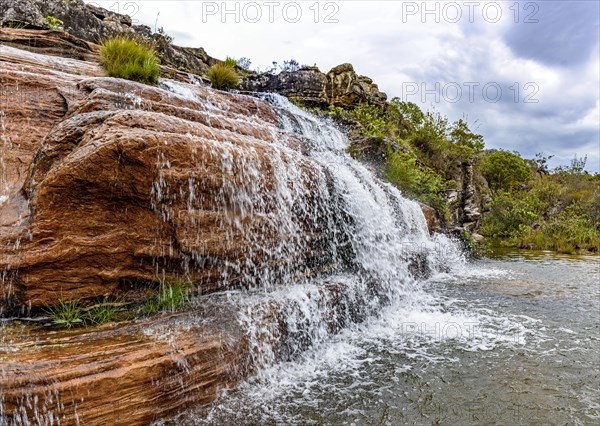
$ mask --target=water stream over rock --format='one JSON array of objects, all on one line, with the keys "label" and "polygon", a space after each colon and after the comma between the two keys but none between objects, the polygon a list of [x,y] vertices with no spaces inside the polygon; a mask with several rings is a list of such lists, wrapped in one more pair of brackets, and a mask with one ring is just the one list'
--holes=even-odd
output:
[{"label": "water stream over rock", "polygon": [[129,423],[145,423],[215,399],[220,391],[281,361],[291,360],[343,329],[377,316],[382,309],[415,297],[424,277],[465,264],[457,245],[443,235],[430,236],[421,208],[348,155],[346,138],[331,122],[311,116],[277,95],[246,96],[215,91],[202,86],[163,80],[159,89],[122,80],[96,77],[97,69],[78,60],[62,60],[3,46],[0,53],[2,70],[2,222],[2,314],[15,316],[33,314],[61,299],[93,300],[100,297],[142,297],[153,283],[185,279],[197,284],[196,307],[189,312],[81,330],[53,332],[15,322],[2,325],[0,388],[0,419],[9,424],[69,422],[104,423],[126,416]]}]

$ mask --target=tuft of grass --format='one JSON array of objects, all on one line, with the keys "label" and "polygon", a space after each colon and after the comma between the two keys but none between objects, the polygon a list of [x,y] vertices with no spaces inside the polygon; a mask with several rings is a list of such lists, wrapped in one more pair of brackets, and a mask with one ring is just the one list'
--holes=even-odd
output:
[{"label": "tuft of grass", "polygon": [[118,312],[114,305],[108,304],[101,304],[94,306],[90,309],[84,314],[84,323],[94,325],[99,325],[111,322],[116,320]]},{"label": "tuft of grass", "polygon": [[237,66],[237,61],[234,59],[230,57],[226,57],[226,58],[224,62],[225,65],[233,69]]},{"label": "tuft of grass", "polygon": [[230,89],[237,86],[239,83],[239,78],[233,66],[232,66],[226,62],[213,65],[209,70],[208,74],[208,78],[210,79],[212,87],[214,88],[223,90]]},{"label": "tuft of grass", "polygon": [[49,25],[52,30],[60,30],[64,24],[63,21],[53,16],[50,15],[45,18],[46,23]]},{"label": "tuft of grass", "polygon": [[157,295],[147,300],[142,306],[142,312],[149,315],[161,312],[174,312],[190,304],[190,292],[193,285],[190,281],[181,281],[183,282],[165,283],[162,284]]},{"label": "tuft of grass", "polygon": [[159,63],[157,55],[155,51],[152,47],[141,41],[124,36],[113,37],[102,42],[100,54],[102,65],[105,69],[106,76],[111,77],[121,78],[151,85],[157,85],[160,71]]},{"label": "tuft of grass", "polygon": [[28,24],[24,22],[16,21],[10,21],[6,24],[8,28],[17,29],[23,29],[27,28]]},{"label": "tuft of grass", "polygon": [[60,298],[56,305],[52,306],[46,306],[45,311],[52,319],[52,323],[55,325],[67,328],[84,325],[84,314],[77,300],[66,301]]}]

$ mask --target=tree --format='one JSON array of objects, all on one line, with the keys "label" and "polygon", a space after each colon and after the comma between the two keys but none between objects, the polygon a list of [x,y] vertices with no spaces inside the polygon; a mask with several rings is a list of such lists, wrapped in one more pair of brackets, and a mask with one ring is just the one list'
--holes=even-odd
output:
[{"label": "tree", "polygon": [[472,132],[469,127],[466,121],[462,119],[460,119],[453,124],[449,134],[451,142],[455,144],[468,147],[473,149],[477,151],[481,151],[484,147],[483,136]]},{"label": "tree", "polygon": [[513,153],[506,151],[496,151],[486,157],[484,162],[483,171],[485,177],[488,181],[491,187],[496,190],[500,189],[507,190],[511,190],[528,181],[531,175],[531,170],[526,161],[521,158],[517,153]]}]

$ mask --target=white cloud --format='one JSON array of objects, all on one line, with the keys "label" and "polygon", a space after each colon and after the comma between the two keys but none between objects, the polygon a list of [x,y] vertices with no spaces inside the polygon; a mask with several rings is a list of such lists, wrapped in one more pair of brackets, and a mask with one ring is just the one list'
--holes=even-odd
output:
[{"label": "white cloud", "polygon": [[[133,18],[154,28],[158,16],[158,26],[176,37],[174,43],[203,48],[213,57],[250,57],[254,66],[267,67],[273,62],[293,58],[304,64],[317,64],[323,72],[343,62],[351,62],[357,71],[372,78],[390,98],[403,95],[403,83],[414,82],[433,88],[436,82],[479,83],[474,101],[469,103],[466,89],[460,102],[434,102],[436,109],[455,120],[466,114],[471,121],[478,119],[488,147],[517,149],[529,157],[540,151],[556,155],[553,165],[576,155],[597,159],[599,139],[598,131],[599,53],[597,39],[589,41],[595,46],[583,63],[568,66],[542,62],[543,58],[522,57],[514,52],[533,49],[515,49],[516,42],[538,43],[542,52],[560,51],[560,46],[548,46],[550,42],[557,43],[556,28],[562,21],[574,21],[561,9],[554,13],[550,3],[540,3],[539,24],[524,24],[526,14],[522,5],[517,19],[513,2],[480,2],[473,11],[473,22],[469,22],[469,10],[465,2],[458,2],[462,15],[459,23],[446,22],[443,17],[454,17],[451,2],[427,2],[426,7],[433,11],[437,4],[440,15],[423,15],[422,2],[394,1],[322,1],[318,3],[319,16],[315,23],[315,2],[296,2],[301,8],[302,16],[298,23],[290,23],[295,7],[288,1],[279,1],[272,22],[268,22],[267,2],[145,1],[110,1],[93,2],[121,13],[135,12]],[[488,82],[499,83],[503,90],[502,97],[496,104],[483,99],[481,89]],[[243,11],[251,12],[258,5],[264,18],[258,23],[244,22]],[[411,99],[428,109],[434,99],[430,96],[422,103],[418,96]],[[532,95],[536,88],[535,103],[523,103],[525,94]],[[500,4],[502,19],[493,24],[496,6]],[[339,23],[324,23],[325,17],[332,12]],[[222,16],[223,4],[231,11],[237,7],[237,23],[235,13]],[[598,162],[588,161],[591,167],[598,171]],[[219,11],[213,15],[204,14],[216,7]],[[564,46],[571,46],[573,41],[564,39]],[[568,37],[570,33],[562,30],[560,37]],[[513,99],[518,86],[518,103]],[[419,9],[412,15],[410,7]],[[536,86],[524,86],[532,81]],[[586,20],[578,16],[578,23]],[[287,6],[287,17],[282,13]]]}]

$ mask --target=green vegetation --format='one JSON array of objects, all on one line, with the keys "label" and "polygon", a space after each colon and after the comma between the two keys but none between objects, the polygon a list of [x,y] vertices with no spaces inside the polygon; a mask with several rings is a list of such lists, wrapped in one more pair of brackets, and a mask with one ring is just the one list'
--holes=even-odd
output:
[{"label": "green vegetation", "polygon": [[60,30],[64,24],[63,21],[50,15],[45,18],[46,23],[49,25],[52,30]]},{"label": "green vegetation", "polygon": [[160,71],[158,60],[155,50],[149,45],[142,41],[123,36],[113,38],[102,41],[100,54],[102,66],[105,68],[106,76],[126,79],[152,85],[157,85]]},{"label": "green vegetation", "polygon": [[[500,187],[495,190],[493,200],[483,221],[481,230],[482,234],[498,240],[501,245],[532,249],[547,249],[565,253],[571,253],[577,250],[600,251],[600,175],[591,175],[576,163],[581,160],[575,160],[572,167],[558,169],[551,173],[533,173],[521,188],[516,188],[508,182],[504,187]],[[539,169],[533,160],[530,164],[531,169]]]},{"label": "green vegetation", "polygon": [[223,63],[227,66],[233,69],[237,66],[237,61],[234,59],[228,56]]},{"label": "green vegetation", "polygon": [[180,281],[182,282],[163,283],[157,295],[147,300],[141,307],[142,312],[149,315],[161,312],[174,312],[189,305],[190,301],[190,293],[193,286],[190,281]]},{"label": "green vegetation", "polygon": [[69,329],[75,327],[91,325],[100,325],[117,320],[118,311],[114,303],[101,303],[87,308],[83,308],[78,300],[72,300],[66,301],[60,298],[56,305],[52,306],[47,306],[44,310],[51,318],[53,325],[60,327]]},{"label": "green vegetation", "polygon": [[236,61],[228,57],[225,62],[216,64],[209,69],[208,76],[211,82],[212,87],[223,90],[231,89],[239,84],[239,78],[235,69]]},{"label": "green vegetation", "polygon": [[55,305],[45,307],[44,311],[50,318],[52,325],[62,328],[70,329],[75,327],[96,326],[116,321],[120,321],[133,319],[140,315],[152,315],[167,312],[173,312],[188,307],[191,302],[191,294],[194,287],[192,281],[176,281],[168,283],[161,283],[157,294],[140,302],[134,302],[112,301],[106,300],[88,307],[83,307],[78,299],[70,300],[59,299]]},{"label": "green vegetation", "polygon": [[5,24],[8,28],[17,29],[23,29],[27,28],[29,24],[24,22],[16,21],[9,21]]},{"label": "green vegetation", "polygon": [[410,198],[415,198],[445,213],[447,209],[446,203],[443,194],[447,187],[447,182],[438,174],[433,170],[426,166],[417,164],[417,158],[410,154],[401,152],[395,152],[390,150],[387,161],[386,172],[386,176],[388,180],[402,190]]},{"label": "green vegetation", "polygon": [[[464,118],[452,123],[435,111],[423,112],[417,105],[394,98],[383,108],[367,104],[360,104],[351,109],[331,107],[326,111],[312,110],[312,112],[331,115],[351,127],[354,141],[348,149],[354,158],[368,157],[372,153],[383,162],[379,165],[388,180],[410,197],[434,207],[443,220],[449,221],[451,209],[447,197],[449,191],[460,189],[458,182],[464,181],[466,166],[472,166],[474,184],[477,191],[491,201],[482,207],[483,218],[474,232],[481,233],[495,244],[532,249],[546,249],[569,253],[578,250],[600,251],[600,175],[591,175],[585,171],[585,159],[575,159],[569,167],[561,167],[552,171],[548,169],[548,159],[539,154],[534,160],[523,159],[518,153],[494,150],[485,151],[483,137],[472,131]],[[466,234],[463,239],[474,248],[477,243]]]},{"label": "green vegetation", "polygon": [[512,190],[517,188],[527,182],[531,176],[531,169],[528,163],[520,157],[519,153],[513,153],[505,151],[496,151],[485,157],[483,164],[483,173],[492,189],[508,189]]},{"label": "green vegetation", "polygon": [[85,318],[84,320],[86,324],[99,325],[115,321],[118,319],[118,314],[119,312],[114,304],[108,303],[102,303],[97,305],[93,306],[85,312]]},{"label": "green vegetation", "polygon": [[68,328],[84,325],[84,314],[77,300],[66,301],[60,298],[58,302],[55,306],[47,306],[45,311],[51,318],[53,324],[61,327]]}]

